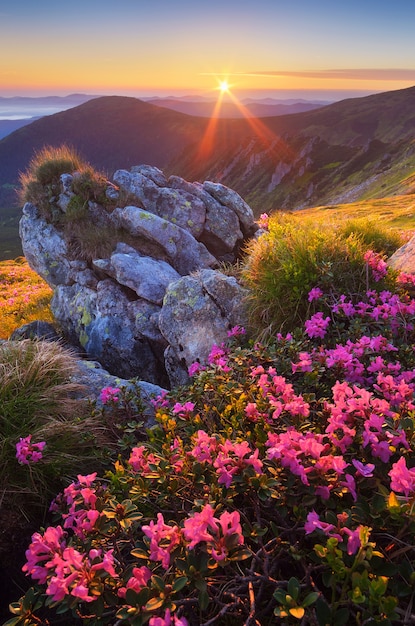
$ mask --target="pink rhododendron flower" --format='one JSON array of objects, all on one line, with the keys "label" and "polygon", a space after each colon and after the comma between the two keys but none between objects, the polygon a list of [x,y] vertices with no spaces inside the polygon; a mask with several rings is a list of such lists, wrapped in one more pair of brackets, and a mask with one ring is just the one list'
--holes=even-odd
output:
[{"label": "pink rhododendron flower", "polygon": [[378,282],[387,275],[387,265],[385,261],[381,255],[370,250],[364,254],[364,259],[368,266],[371,268],[373,277],[376,282]]},{"label": "pink rhododendron flower", "polygon": [[151,398],[150,402],[154,407],[155,409],[164,408],[169,406],[169,402],[167,398],[166,398],[168,394],[168,391],[164,390],[155,398]]},{"label": "pink rhododendron flower", "polygon": [[109,402],[118,402],[119,398],[119,394],[121,390],[118,388],[114,388],[109,386],[102,389],[100,395],[100,399],[103,404],[107,404]]},{"label": "pink rhododendron flower", "polygon": [[311,289],[308,294],[308,301],[310,302],[320,299],[323,295],[323,291],[318,287],[315,287]]},{"label": "pink rhododendron flower", "polygon": [[156,561],[161,561],[161,564],[164,569],[168,568],[170,563],[171,553],[181,541],[181,534],[179,529],[176,525],[170,526],[164,523],[164,519],[162,513],[158,513],[156,524],[152,519],[149,524],[142,527],[143,532],[150,540],[150,559]]},{"label": "pink rhododendron flower", "polygon": [[347,543],[347,552],[350,556],[354,554],[362,547],[361,535],[361,531],[366,529],[366,527],[360,525],[353,531],[346,527],[345,526],[342,530],[344,534],[346,534],[348,538]]},{"label": "pink rhododendron flower", "polygon": [[84,602],[93,602],[97,597],[90,594],[90,585],[94,587],[94,580],[100,579],[100,572],[104,571],[114,578],[118,578],[114,565],[113,549],[103,554],[101,550],[93,549],[88,554],[83,554],[71,546],[66,546],[66,534],[60,526],[47,528],[43,535],[36,533],[32,536],[32,542],[26,552],[27,561],[22,570],[40,583],[46,585],[45,593],[55,602],[60,602],[67,596],[78,598]]},{"label": "pink rhododendron flower", "polygon": [[262,213],[259,218],[258,220],[258,224],[260,228],[264,230],[268,230],[269,226],[269,215],[266,213]]},{"label": "pink rhododendron flower", "polygon": [[16,445],[16,457],[19,463],[28,465],[31,463],[35,463],[41,460],[43,455],[42,453],[47,443],[44,441],[36,443],[32,443],[31,440],[32,435],[31,434],[24,438],[20,438],[19,442]]},{"label": "pink rhododendron flower", "polygon": [[305,325],[305,331],[307,335],[311,338],[323,338],[326,334],[328,326],[330,322],[330,317],[323,317],[324,314],[322,312],[318,312],[312,316],[309,320],[306,320]]},{"label": "pink rhododendron flower", "polygon": [[175,403],[174,407],[173,408],[173,413],[184,419],[188,419],[195,406],[195,404],[189,401],[184,404],[178,403],[180,402]]},{"label": "pink rhododendron flower", "polygon": [[227,336],[230,338],[231,337],[240,336],[246,334],[246,331],[244,327],[237,325],[236,325],[227,332]]},{"label": "pink rhododendron flower", "polygon": [[210,504],[206,504],[200,512],[196,512],[184,522],[184,529],[183,533],[186,540],[190,542],[187,548],[192,549],[198,544],[202,542],[206,542],[213,557],[217,561],[222,561],[227,558],[228,553],[227,540],[237,534],[237,541],[238,545],[243,545],[244,539],[240,522],[240,515],[238,511],[230,513],[226,511],[218,518],[214,516],[214,510]]},{"label": "pink rhododendron flower", "polygon": [[333,524],[327,523],[322,521],[317,513],[313,509],[307,516],[307,520],[304,527],[306,534],[309,534],[313,532],[318,529],[323,531],[327,535],[331,537],[336,537],[341,542],[342,538],[339,534],[334,532],[336,528]]},{"label": "pink rhododendron flower", "polygon": [[202,371],[206,368],[197,361],[195,361],[189,366],[188,371],[189,376],[192,377],[194,376],[201,371]]},{"label": "pink rhododendron flower", "polygon": [[216,455],[217,448],[218,444],[216,438],[213,436],[208,435],[205,431],[199,429],[194,437],[195,442],[195,446],[190,453],[199,463],[206,462],[213,464],[213,455],[217,456]]},{"label": "pink rhododendron flower", "polygon": [[154,616],[150,618],[149,622],[149,626],[188,626],[188,623],[187,619],[183,617],[179,618],[171,613],[168,608],[165,613],[164,617],[160,617]]},{"label": "pink rhododendron flower", "polygon": [[397,462],[393,464],[391,469],[388,474],[391,479],[391,489],[395,492],[402,493],[407,497],[415,492],[415,468],[411,469],[408,469],[405,457],[401,457]]},{"label": "pink rhododendron flower", "polygon": [[405,285],[406,284],[415,285],[415,274],[405,273],[406,272],[401,272],[396,279],[398,283]]},{"label": "pink rhododendron flower", "polygon": [[313,368],[311,355],[307,352],[300,352],[298,356],[299,360],[297,363],[292,363],[292,372],[294,373],[298,371],[303,372],[311,372]]},{"label": "pink rhododendron flower", "polygon": [[228,359],[227,355],[227,351],[224,346],[224,343],[220,346],[214,344],[211,349],[211,351],[208,357],[208,363],[215,365],[220,369],[226,372],[231,371],[227,363]]},{"label": "pink rhododendron flower", "polygon": [[223,444],[219,444],[219,451],[213,464],[219,477],[218,483],[223,484],[229,489],[234,475],[242,472],[245,467],[252,466],[256,473],[262,474],[262,470],[263,462],[258,458],[259,452],[257,448],[253,453],[248,442],[244,441],[239,443],[233,443],[228,440]]},{"label": "pink rhododendron flower", "polygon": [[254,422],[258,421],[260,414],[257,408],[257,404],[255,402],[251,402],[246,405],[246,406],[244,410],[245,414],[250,421]]},{"label": "pink rhododendron flower", "polygon": [[146,586],[151,577],[152,573],[145,565],[140,567],[133,567],[132,575],[127,582],[125,586],[118,589],[118,597],[125,598],[127,590],[131,589],[137,593]]},{"label": "pink rhododendron flower", "polygon": [[184,521],[184,529],[183,533],[186,540],[190,542],[188,546],[189,549],[193,549],[197,544],[204,541],[209,542],[214,541],[214,537],[208,531],[209,528],[214,532],[217,528],[217,523],[220,521],[214,515],[214,510],[210,504],[206,504],[203,508],[201,512],[197,512],[191,517],[190,517]]},{"label": "pink rhododendron flower", "polygon": [[364,464],[361,462],[353,458],[352,463],[355,467],[359,475],[363,476],[364,477],[371,477],[373,476],[373,472],[375,468],[375,465],[370,463],[366,464]]}]

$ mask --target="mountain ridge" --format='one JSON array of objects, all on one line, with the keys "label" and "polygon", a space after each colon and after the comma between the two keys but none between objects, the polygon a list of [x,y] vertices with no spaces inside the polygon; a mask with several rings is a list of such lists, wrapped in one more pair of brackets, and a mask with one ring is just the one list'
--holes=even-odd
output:
[{"label": "mountain ridge", "polygon": [[105,96],[90,100],[74,108],[38,120],[17,130],[0,141],[0,206],[5,206],[4,202],[11,185],[17,185],[18,172],[24,170],[33,153],[45,145],[71,144],[94,166],[110,175],[117,169],[147,163],[189,180],[215,180],[233,188],[251,204],[256,212],[281,208],[290,210],[342,201],[392,194],[413,192],[415,165],[415,86],[407,89],[340,101],[311,111],[258,119],[218,119],[213,122],[206,118],[191,116],[127,96]]}]

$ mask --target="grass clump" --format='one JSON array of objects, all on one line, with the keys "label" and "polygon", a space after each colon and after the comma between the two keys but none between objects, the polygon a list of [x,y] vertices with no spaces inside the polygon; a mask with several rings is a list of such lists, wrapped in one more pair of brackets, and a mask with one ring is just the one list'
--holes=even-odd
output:
[{"label": "grass clump", "polygon": [[[374,281],[368,274],[364,254],[372,244],[375,252],[389,250],[395,247],[396,237],[381,233],[381,229],[374,229],[372,239],[370,223],[356,221],[337,228],[333,225],[320,223],[293,214],[274,214],[269,222],[269,230],[258,239],[250,243],[247,250],[247,259],[242,272],[242,278],[249,291],[247,302],[249,315],[253,332],[264,338],[282,330],[290,330],[303,322],[309,311],[308,294],[312,288],[318,287],[327,293],[361,294],[374,285]],[[379,285],[387,287],[387,280]]]},{"label": "grass clump", "polygon": [[372,219],[364,218],[356,218],[354,219],[349,219],[339,226],[339,234],[346,239],[352,235],[357,236],[367,249],[371,249],[376,252],[391,256],[404,242],[404,236],[398,232],[379,224]]},{"label": "grass clump", "polygon": [[[31,202],[37,207],[44,218],[62,230],[65,238],[68,242],[70,252],[73,258],[89,261],[93,258],[105,256],[111,252],[117,239],[117,229],[110,225],[105,213],[114,208],[114,203],[106,197],[106,191],[109,185],[107,178],[82,159],[73,149],[64,145],[56,148],[48,146],[44,148],[34,156],[27,169],[20,177],[20,201]],[[63,190],[61,179],[62,174],[72,175],[69,197],[65,206],[58,202]],[[102,208],[97,210],[97,204]]]},{"label": "grass clump", "polygon": [[[107,437],[101,423],[94,418],[86,401],[80,399],[84,390],[82,386],[72,381],[72,377],[77,369],[75,356],[58,343],[37,340],[4,341],[0,345],[0,496],[3,503],[2,511],[10,507],[20,511],[24,509],[26,518],[40,514],[45,511],[54,494],[83,468],[88,471],[100,465],[99,458]],[[16,457],[16,443],[30,435],[32,443],[47,442],[42,459],[28,467],[19,463]]]},{"label": "grass clump", "polygon": [[86,165],[76,151],[65,145],[57,147],[46,146],[36,153],[29,163],[27,170],[20,175],[20,185],[19,198],[22,203],[26,202],[30,202],[37,206],[42,213],[47,217],[51,217],[50,199],[60,194],[60,175],[82,170]]}]

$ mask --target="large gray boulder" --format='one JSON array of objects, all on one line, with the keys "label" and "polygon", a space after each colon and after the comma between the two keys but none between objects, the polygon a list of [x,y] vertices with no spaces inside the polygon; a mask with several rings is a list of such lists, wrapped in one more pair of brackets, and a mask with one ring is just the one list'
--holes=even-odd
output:
[{"label": "large gray boulder", "polygon": [[243,305],[245,291],[234,278],[213,270],[202,270],[191,276],[186,276],[171,284],[167,290],[159,317],[159,327],[169,346],[166,353],[166,366],[172,386],[182,384],[188,380],[187,373],[189,366],[196,361],[206,364],[213,345],[220,345],[227,340],[228,330],[237,325],[244,326],[246,322]]},{"label": "large gray boulder", "polygon": [[132,236],[143,238],[157,246],[167,258],[170,263],[182,276],[203,267],[211,267],[217,265],[217,261],[204,245],[196,240],[189,231],[155,214],[135,206],[128,206],[122,209],[118,208],[113,212],[113,221],[116,226],[124,229]]},{"label": "large gray boulder", "polygon": [[49,199],[51,214],[59,218],[51,225],[32,204],[25,204],[20,224],[23,251],[30,265],[55,290],[50,307],[62,335],[86,357],[101,364],[110,376],[118,376],[125,380],[138,379],[163,387],[188,381],[187,367],[195,360],[206,364],[212,344],[224,342],[231,326],[244,324],[243,290],[236,281],[217,270],[221,261],[236,261],[242,244],[258,230],[250,208],[237,193],[215,182],[191,183],[177,176],[166,177],[159,168],[144,165],[116,171],[105,192],[109,203],[101,206],[95,199],[88,201],[82,214],[82,228],[94,227],[94,238],[111,231],[110,246],[105,252],[76,256],[77,247],[70,244],[71,230],[64,226],[74,218],[69,210],[69,203],[76,204],[75,182],[79,173],[61,175],[60,192]]},{"label": "large gray boulder", "polygon": [[23,213],[19,225],[19,234],[22,242],[24,255],[31,268],[35,271],[53,288],[60,284],[69,284],[71,268],[66,241],[62,237],[62,235],[55,226],[47,222],[40,214],[37,208],[32,204],[26,203],[23,208]]}]

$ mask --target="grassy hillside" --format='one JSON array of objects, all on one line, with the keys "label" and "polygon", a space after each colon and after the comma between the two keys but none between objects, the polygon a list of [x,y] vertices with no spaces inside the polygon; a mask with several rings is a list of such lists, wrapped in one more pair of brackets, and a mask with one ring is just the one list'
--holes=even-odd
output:
[{"label": "grassy hillside", "polygon": [[365,200],[344,204],[321,206],[302,210],[301,215],[312,218],[318,221],[331,222],[337,222],[349,219],[370,218],[393,229],[397,229],[410,234],[415,230],[415,195],[400,195],[392,197]]}]

